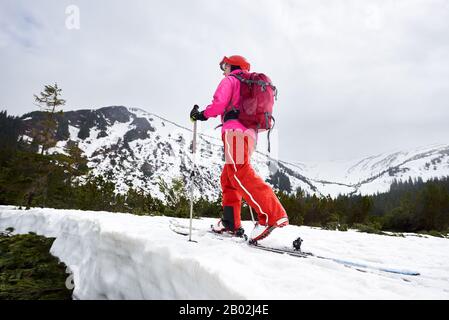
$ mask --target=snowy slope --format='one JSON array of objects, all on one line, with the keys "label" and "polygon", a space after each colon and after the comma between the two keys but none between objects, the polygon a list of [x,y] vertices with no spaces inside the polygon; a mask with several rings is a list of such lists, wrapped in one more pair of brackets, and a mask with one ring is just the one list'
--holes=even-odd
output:
[{"label": "snowy slope", "polygon": [[[263,243],[271,245],[287,245],[299,235],[304,239],[303,249],[320,255],[365,263],[376,266],[415,270],[420,272],[421,276],[406,276],[382,273],[361,272],[331,261],[313,258],[298,258],[257,250],[246,245],[228,240],[219,240],[207,233],[193,236],[197,243],[188,242],[186,238],[169,230],[169,217],[145,217],[116,213],[45,209],[18,210],[10,206],[0,206],[0,230],[13,226],[18,233],[34,232],[56,238],[50,252],[67,264],[74,273],[75,297],[81,299],[449,299],[449,239],[408,235],[404,238],[365,234],[352,231],[345,232],[327,231],[305,227],[289,226],[275,231]],[[207,228],[214,219],[194,220],[194,228]],[[251,223],[246,221],[242,224],[247,230],[251,230]],[[187,220],[177,219],[183,224]]]}]

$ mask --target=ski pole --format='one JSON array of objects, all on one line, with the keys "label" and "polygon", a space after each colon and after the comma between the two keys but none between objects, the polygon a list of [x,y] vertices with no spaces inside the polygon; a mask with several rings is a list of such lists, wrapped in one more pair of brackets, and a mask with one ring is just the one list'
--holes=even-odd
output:
[{"label": "ski pole", "polygon": [[193,161],[190,177],[191,177],[190,196],[190,216],[189,237],[189,241],[191,241],[192,231],[193,208],[194,184],[195,180],[196,160],[196,145],[197,125],[197,121],[194,121],[193,130],[192,152],[192,163]]}]

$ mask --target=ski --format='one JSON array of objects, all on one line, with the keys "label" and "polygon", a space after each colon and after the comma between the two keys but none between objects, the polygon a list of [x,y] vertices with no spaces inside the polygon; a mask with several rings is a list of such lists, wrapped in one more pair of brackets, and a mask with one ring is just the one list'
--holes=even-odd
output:
[{"label": "ski", "polygon": [[[191,228],[187,225],[181,223],[174,219],[170,219],[169,222],[169,227],[184,229],[188,229]],[[192,226],[192,230],[196,230],[194,231],[200,230],[199,228],[193,227]]]},{"label": "ski", "polygon": [[[189,236],[189,226],[186,226],[182,224],[175,220],[170,220],[169,223],[169,228],[174,232],[180,235],[187,236]],[[192,227],[192,232],[197,235],[200,236],[204,235],[206,232],[205,230],[197,228]]]},{"label": "ski", "polygon": [[295,249],[285,248],[277,248],[261,245],[257,243],[252,243],[248,243],[251,247],[259,249],[272,252],[282,254],[286,254],[291,256],[304,258],[309,257],[315,257],[313,258],[328,260],[363,272],[369,270],[387,273],[397,274],[407,276],[418,276],[421,274],[419,272],[402,269],[389,268],[383,267],[379,267],[357,262],[346,260],[316,255],[310,252],[307,252]]},{"label": "ski", "polygon": [[305,258],[311,256],[313,256],[313,254],[309,252],[305,252],[292,249],[284,248],[278,248],[266,246],[255,243],[248,242],[249,246],[257,249],[276,253],[283,254],[291,255],[292,256]]},{"label": "ski", "polygon": [[178,227],[171,224],[169,224],[169,226],[170,230],[171,230],[176,233],[184,236],[188,236],[189,234],[188,230],[186,230],[183,228]]},{"label": "ski", "polygon": [[[403,276],[420,276],[419,272],[409,270],[375,266],[363,263],[342,259],[315,255],[314,253],[301,250],[302,239],[300,237],[294,241],[292,248],[284,247],[282,248],[263,245],[256,242],[249,241],[247,236],[245,233],[241,238],[229,233],[217,233],[211,230],[207,230],[196,228],[191,228],[197,236],[211,235],[215,238],[221,240],[230,239],[234,242],[240,243],[243,242],[248,244],[252,248],[274,253],[287,255],[300,258],[313,258],[331,261],[345,266],[361,272],[369,272],[379,274],[395,274]],[[179,234],[185,236],[189,236],[189,226],[184,225],[174,220],[170,220],[170,229]],[[403,280],[408,281],[407,279],[403,278]]]}]

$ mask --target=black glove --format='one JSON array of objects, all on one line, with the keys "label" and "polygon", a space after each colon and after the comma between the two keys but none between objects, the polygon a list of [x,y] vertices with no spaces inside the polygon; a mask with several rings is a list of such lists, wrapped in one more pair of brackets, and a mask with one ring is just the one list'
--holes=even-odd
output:
[{"label": "black glove", "polygon": [[193,121],[198,121],[196,120],[202,121],[206,121],[207,119],[204,115],[204,111],[199,112],[199,106],[195,104],[191,112],[190,113],[190,119]]}]

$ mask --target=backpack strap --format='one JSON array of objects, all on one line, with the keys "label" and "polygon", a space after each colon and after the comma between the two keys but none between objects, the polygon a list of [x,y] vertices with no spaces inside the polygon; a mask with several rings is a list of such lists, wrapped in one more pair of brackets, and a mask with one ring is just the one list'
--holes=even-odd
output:
[{"label": "backpack strap", "polygon": [[274,93],[275,100],[277,100],[278,91],[276,87],[272,83],[263,81],[261,80],[254,80],[246,79],[242,77],[243,72],[239,72],[241,73],[233,74],[228,75],[231,76],[232,76],[238,79],[239,81],[249,85],[254,84],[256,84],[262,87],[262,91],[265,91],[267,86],[271,87]]},{"label": "backpack strap", "polygon": [[223,126],[224,121],[225,122],[229,120],[231,120],[238,119],[240,111],[239,110],[234,107],[236,106],[231,106],[231,109],[227,111],[224,112],[223,121],[223,123],[221,124],[215,127],[214,129],[216,129]]},{"label": "backpack strap", "polygon": [[225,122],[229,120],[234,120],[239,118],[239,114],[240,112],[235,106],[231,106],[231,109],[230,109],[224,113],[223,122]]},{"label": "backpack strap", "polygon": [[238,72],[240,73],[230,74],[228,75],[236,78],[241,82],[243,82],[247,79],[244,79],[241,75],[244,73],[242,72]]},{"label": "backpack strap", "polygon": [[[225,109],[223,120],[223,122],[225,122],[229,120],[234,120],[239,118],[239,114],[240,112],[238,108],[236,106],[232,105],[232,97],[231,100],[230,105],[228,105]],[[245,80],[239,75],[244,73],[242,71],[238,76],[235,74],[231,74],[228,76],[234,76],[240,81]],[[227,108],[232,107],[229,109]]]},{"label": "backpack strap", "polygon": [[[216,129],[223,126],[224,121],[225,122],[229,120],[238,119],[239,113],[239,111],[235,106],[231,105],[231,109],[227,110],[226,110],[229,106],[225,108],[225,110],[223,118],[223,123],[213,128]],[[235,76],[235,74],[231,74],[228,76]],[[244,78],[239,76],[239,80]]]},{"label": "backpack strap", "polygon": [[[270,153],[271,149],[270,140],[270,136],[271,132],[274,127],[275,123],[275,119],[272,115],[267,112],[265,113],[266,127],[267,131],[268,129],[267,137],[268,149],[268,153]],[[273,120],[273,124],[269,129],[268,126],[268,118],[270,118]]]}]

